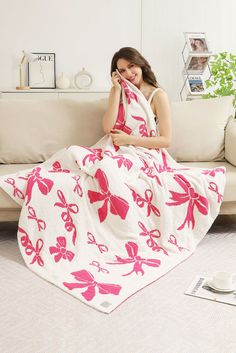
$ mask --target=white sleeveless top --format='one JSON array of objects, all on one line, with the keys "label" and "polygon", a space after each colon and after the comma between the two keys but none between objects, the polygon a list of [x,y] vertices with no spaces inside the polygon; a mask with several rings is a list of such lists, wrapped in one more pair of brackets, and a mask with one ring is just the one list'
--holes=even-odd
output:
[{"label": "white sleeveless top", "polygon": [[151,94],[148,100],[148,103],[151,104],[153,98],[156,92],[160,89],[162,88],[159,87],[155,89],[154,89]]},{"label": "white sleeveless top", "polygon": [[[154,89],[151,94],[148,100],[148,103],[151,105],[152,100],[156,92],[160,89],[162,88],[159,87],[155,89]],[[158,122],[158,117],[155,116],[154,111],[153,113],[153,117],[156,121],[157,124]]]}]

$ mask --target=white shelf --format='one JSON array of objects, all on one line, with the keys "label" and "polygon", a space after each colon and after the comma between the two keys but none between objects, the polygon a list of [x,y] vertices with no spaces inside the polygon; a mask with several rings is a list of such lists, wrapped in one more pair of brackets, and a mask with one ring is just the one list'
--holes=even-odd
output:
[{"label": "white shelf", "polygon": [[109,89],[105,88],[93,88],[89,89],[65,89],[67,90],[59,89],[31,89],[27,90],[5,89],[0,89],[0,99],[21,99],[25,100],[44,99],[48,100],[55,99],[71,99],[81,101],[92,101],[101,99],[108,98],[109,93]]},{"label": "white shelf", "polygon": [[80,89],[35,89],[21,90],[13,89],[9,88],[11,89],[0,89],[0,92],[5,93],[20,93],[18,94],[33,93],[107,93],[111,90],[108,88],[100,88]]}]

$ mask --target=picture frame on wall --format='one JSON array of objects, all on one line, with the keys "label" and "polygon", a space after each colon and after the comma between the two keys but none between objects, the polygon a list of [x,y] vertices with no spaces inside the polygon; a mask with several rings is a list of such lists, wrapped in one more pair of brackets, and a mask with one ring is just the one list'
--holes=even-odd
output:
[{"label": "picture frame on wall", "polygon": [[191,95],[201,95],[206,93],[206,87],[205,82],[202,75],[189,75],[185,77],[186,79],[187,86],[188,92]]},{"label": "picture frame on wall", "polygon": [[203,32],[196,33],[192,32],[185,32],[185,38],[187,45],[189,53],[198,53],[198,54],[202,53],[206,54],[207,53],[211,54],[208,43],[206,37],[205,33]]},{"label": "picture frame on wall", "polygon": [[37,56],[37,59],[32,62],[28,62],[28,84],[31,89],[52,89],[56,88],[56,57],[55,53],[38,53],[38,52],[31,53]]},{"label": "picture frame on wall", "polygon": [[186,60],[186,65],[185,67],[188,73],[193,74],[202,74],[206,68],[208,64],[210,59],[210,55],[206,55],[200,54],[201,55],[192,54],[194,55],[189,55],[187,61]]}]

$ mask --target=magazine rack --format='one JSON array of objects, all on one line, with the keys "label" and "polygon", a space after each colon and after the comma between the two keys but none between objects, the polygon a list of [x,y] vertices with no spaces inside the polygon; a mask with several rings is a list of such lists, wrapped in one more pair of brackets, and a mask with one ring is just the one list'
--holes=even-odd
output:
[{"label": "magazine rack", "polygon": [[209,65],[209,61],[211,54],[208,48],[208,45],[206,41],[206,37],[204,32],[185,32],[185,43],[182,52],[182,58],[184,64],[183,73],[184,82],[180,91],[180,97],[182,101],[184,91],[186,95],[186,100],[199,99],[203,93],[204,94],[206,89],[205,85],[205,81],[203,77],[204,72],[208,69],[210,76],[211,74],[211,70]]}]

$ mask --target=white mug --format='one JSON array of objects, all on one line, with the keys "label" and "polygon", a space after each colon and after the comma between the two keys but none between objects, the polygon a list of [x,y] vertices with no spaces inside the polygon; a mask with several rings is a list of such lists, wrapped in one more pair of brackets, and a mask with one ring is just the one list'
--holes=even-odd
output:
[{"label": "white mug", "polygon": [[212,283],[215,287],[223,290],[226,289],[232,288],[234,284],[236,287],[236,274],[225,271],[218,271],[213,274]]}]

